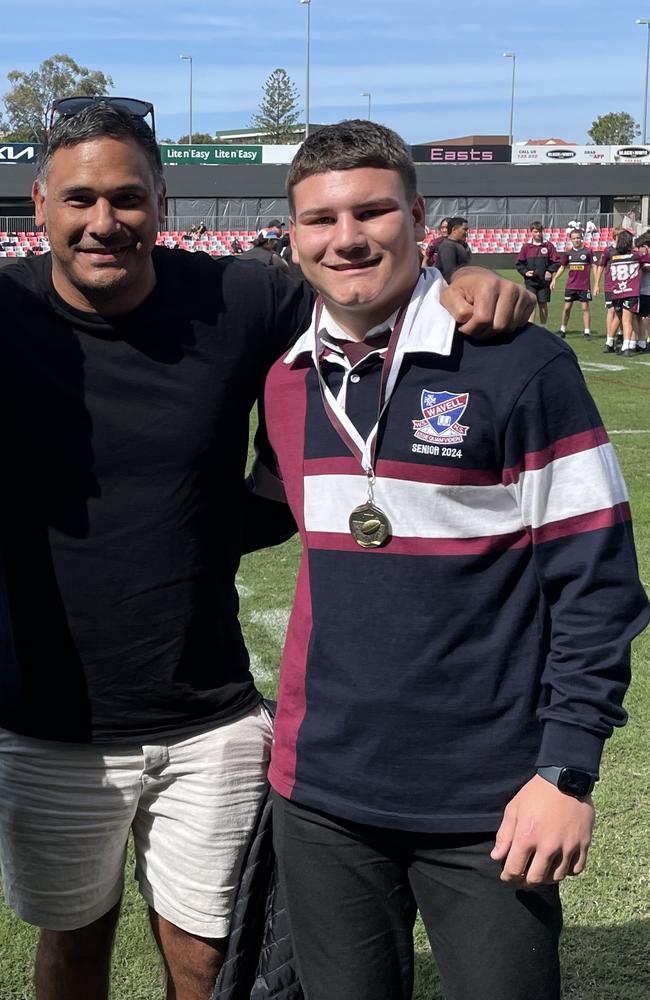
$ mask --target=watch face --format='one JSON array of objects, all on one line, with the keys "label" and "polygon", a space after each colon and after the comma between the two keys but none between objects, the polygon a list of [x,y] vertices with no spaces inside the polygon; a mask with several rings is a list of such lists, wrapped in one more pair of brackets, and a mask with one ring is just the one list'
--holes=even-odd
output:
[{"label": "watch face", "polygon": [[589,794],[593,787],[594,780],[588,772],[565,767],[562,771],[558,780],[558,789],[561,791],[573,796],[580,797]]}]

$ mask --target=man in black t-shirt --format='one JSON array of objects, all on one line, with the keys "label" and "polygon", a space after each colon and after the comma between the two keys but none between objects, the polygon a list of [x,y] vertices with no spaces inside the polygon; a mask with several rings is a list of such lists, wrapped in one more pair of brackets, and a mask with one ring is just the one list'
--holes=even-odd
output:
[{"label": "man in black t-shirt", "polygon": [[471,260],[471,251],[467,242],[468,224],[466,219],[459,217],[453,217],[448,220],[448,235],[439,245],[437,249],[437,266],[448,283],[456,270],[469,264]]},{"label": "man in black t-shirt", "polygon": [[[164,219],[164,183],[159,151],[144,119],[111,98],[75,99],[77,112],[54,123],[33,189],[38,224],[46,226],[53,253],[16,264],[0,274],[0,423],[3,435],[3,488],[0,498],[0,843],[6,900],[20,916],[42,928],[36,960],[36,1000],[106,1000],[112,939],[118,915],[128,834],[133,829],[138,878],[176,1000],[208,1000],[221,962],[243,853],[265,785],[271,729],[254,684],[237,617],[236,569],[242,552],[281,540],[295,530],[284,504],[254,496],[244,487],[249,415],[269,366],[309,320],[313,296],[274,267],[155,248],[157,225]],[[495,312],[509,329],[523,324],[531,304],[511,283],[475,271],[446,291],[445,303],[470,335],[494,326]]]}]

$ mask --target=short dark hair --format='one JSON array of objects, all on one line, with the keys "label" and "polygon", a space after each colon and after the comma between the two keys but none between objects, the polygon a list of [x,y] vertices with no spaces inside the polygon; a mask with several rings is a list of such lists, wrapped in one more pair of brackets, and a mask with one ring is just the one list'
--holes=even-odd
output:
[{"label": "short dark hair", "polygon": [[291,212],[294,212],[293,190],[299,182],[315,174],[369,167],[396,171],[400,175],[407,199],[411,201],[417,193],[416,171],[409,150],[404,141],[396,132],[380,124],[364,120],[353,119],[320,128],[307,137],[292,161],[287,178],[287,193]]},{"label": "short dark hair", "polygon": [[647,230],[635,239],[635,244],[638,246],[650,246],[650,230]]},{"label": "short dark hair", "polygon": [[96,103],[84,108],[75,115],[59,117],[48,135],[39,159],[36,182],[41,191],[45,191],[50,160],[58,149],[73,147],[82,143],[107,137],[119,140],[132,140],[144,153],[151,167],[157,187],[165,186],[160,151],[152,131],[143,119],[108,104]]},{"label": "short dark hair", "polygon": [[631,233],[627,230],[623,230],[618,233],[616,240],[616,250],[627,251],[631,250],[633,246],[633,238]]},{"label": "short dark hair", "polygon": [[529,229],[531,232],[535,230],[543,231],[544,227],[541,221],[535,221],[530,224]]},{"label": "short dark hair", "polygon": [[454,228],[464,225],[468,225],[468,219],[461,217],[452,217],[447,220],[448,222],[448,233],[449,235],[453,232]]},{"label": "short dark hair", "polygon": [[581,236],[583,236],[583,231],[578,228],[574,228],[570,230],[569,236],[571,236],[576,233],[580,235]]}]

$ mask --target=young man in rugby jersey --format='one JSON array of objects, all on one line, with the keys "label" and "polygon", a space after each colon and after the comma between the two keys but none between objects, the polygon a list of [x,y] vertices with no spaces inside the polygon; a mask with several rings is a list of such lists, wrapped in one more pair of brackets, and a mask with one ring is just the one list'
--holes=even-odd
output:
[{"label": "young man in rugby jersey", "polygon": [[578,300],[581,304],[585,339],[591,340],[590,322],[591,280],[591,271],[593,260],[593,256],[590,250],[585,247],[582,230],[572,229],[570,233],[570,240],[573,247],[570,251],[560,254],[560,267],[553,277],[550,286],[552,292],[555,288],[556,282],[568,266],[569,274],[565,289],[564,304],[559,334],[565,340],[567,327],[573,303]]},{"label": "young man in rugby jersey", "polygon": [[638,335],[636,347],[637,352],[645,352],[647,348],[648,330],[650,326],[650,255],[650,229],[635,240],[635,246],[646,254],[648,262],[642,263],[638,327]]},{"label": "young man in rugby jersey", "polygon": [[[543,227],[541,222],[533,222],[530,227],[530,238],[522,246],[516,261],[516,268],[524,278],[525,287],[535,295],[538,304],[540,325],[545,327],[548,320],[548,306],[551,296],[551,282],[553,273],[559,268],[559,259],[554,243],[544,239]],[[535,308],[530,317],[531,322],[535,322]]]},{"label": "young man in rugby jersey", "polygon": [[[606,281],[609,285],[609,294],[613,309],[618,317],[623,331],[623,341],[619,357],[632,358],[636,355],[639,326],[639,313],[641,290],[642,268],[646,256],[645,249],[641,250],[633,248],[633,237],[629,231],[623,230],[618,234],[614,250],[607,254],[605,265]],[[608,334],[606,348],[614,349],[613,338]]]},{"label": "young man in rugby jersey", "polygon": [[275,791],[275,840],[300,975],[307,1000],[411,1000],[413,976],[413,923],[420,908],[449,1000],[559,1000],[558,945],[561,922],[558,883],[585,867],[594,814],[590,797],[604,741],[626,719],[620,703],[628,680],[630,640],[648,620],[647,602],[637,577],[625,489],[612,449],[571,350],[556,337],[530,325],[519,335],[484,344],[459,337],[438,298],[444,282],[433,268],[420,271],[416,243],[423,231],[424,207],[409,152],[396,133],[374,123],[352,121],[326,127],[305,140],[288,173],[293,255],[320,294],[309,329],[270,370],[264,400],[268,438],[260,458],[285,491],[305,546],[283,658],[270,778]]},{"label": "young man in rugby jersey", "polygon": [[615,252],[616,243],[619,233],[624,231],[620,228],[614,228],[612,235],[612,244],[601,253],[596,264],[593,297],[599,296],[601,279],[604,274],[604,293],[606,312],[606,342],[602,353],[615,353],[617,337],[622,338],[619,315],[612,305],[609,273],[607,269],[607,265],[611,256]]}]

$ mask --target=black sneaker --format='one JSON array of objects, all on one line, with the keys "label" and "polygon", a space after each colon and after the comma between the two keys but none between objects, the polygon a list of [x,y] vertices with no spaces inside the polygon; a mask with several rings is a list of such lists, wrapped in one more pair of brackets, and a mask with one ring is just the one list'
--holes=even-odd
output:
[{"label": "black sneaker", "polygon": [[559,330],[558,329],[557,334],[561,339],[566,339],[566,332]]},{"label": "black sneaker", "polygon": [[590,332],[584,332],[583,336],[585,340],[591,341],[592,340],[592,336]]},{"label": "black sneaker", "polygon": [[637,344],[636,351],[640,353],[644,353],[648,351],[647,343],[646,345],[642,347]]},{"label": "black sneaker", "polygon": [[609,345],[605,344],[603,348],[603,353],[608,354],[613,354],[617,352],[615,352],[615,348],[613,345]]},{"label": "black sneaker", "polygon": [[619,352],[619,357],[623,357],[628,358],[634,357],[638,351],[635,349],[626,349],[628,350],[623,350]]}]

